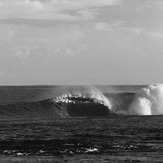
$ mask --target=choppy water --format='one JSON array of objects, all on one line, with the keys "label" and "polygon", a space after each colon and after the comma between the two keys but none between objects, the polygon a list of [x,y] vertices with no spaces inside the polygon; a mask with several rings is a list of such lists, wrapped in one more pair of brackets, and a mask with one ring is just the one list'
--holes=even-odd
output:
[{"label": "choppy water", "polygon": [[13,87],[0,87],[0,161],[6,163],[15,162],[19,163],[26,162],[32,163],[37,162],[41,163],[46,162],[83,162],[119,162],[163,162],[163,102],[163,85],[153,85],[151,86],[119,86],[115,87],[105,86],[99,86],[98,89],[93,87],[77,87],[51,86]]},{"label": "choppy water", "polygon": [[71,159],[71,161],[78,159],[82,162],[82,159],[87,157],[89,162],[89,155],[91,159],[98,159],[100,155],[104,163],[106,158],[106,160],[115,161],[146,161],[155,161],[159,160],[163,161],[163,116],[117,116],[119,117],[101,118],[75,118],[65,119],[33,120],[32,122],[29,120],[24,121],[18,120],[12,121],[0,121],[0,153],[3,158],[12,158],[10,161],[16,158],[26,161],[29,159],[41,158],[45,161],[45,155],[47,160],[51,158],[54,161],[63,161],[63,157],[67,157],[67,160]]}]

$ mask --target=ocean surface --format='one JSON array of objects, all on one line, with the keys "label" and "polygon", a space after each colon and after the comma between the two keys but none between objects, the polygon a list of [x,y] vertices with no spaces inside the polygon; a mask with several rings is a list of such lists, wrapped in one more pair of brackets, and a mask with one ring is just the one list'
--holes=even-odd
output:
[{"label": "ocean surface", "polygon": [[41,162],[39,163],[48,162],[109,162],[163,162],[163,121],[162,108],[163,86],[159,83],[158,85],[142,86],[6,86],[0,87],[0,160],[5,163],[12,162],[16,163],[27,162]]}]

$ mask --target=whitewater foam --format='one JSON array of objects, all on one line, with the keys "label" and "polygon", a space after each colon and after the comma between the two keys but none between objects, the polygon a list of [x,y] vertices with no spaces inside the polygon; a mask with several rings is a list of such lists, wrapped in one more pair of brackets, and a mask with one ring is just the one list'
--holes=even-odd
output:
[{"label": "whitewater foam", "polygon": [[128,109],[129,114],[132,115],[156,115],[163,114],[163,84],[157,84],[153,85],[150,85],[144,88],[143,88],[137,93],[136,94],[133,101],[130,105]]}]

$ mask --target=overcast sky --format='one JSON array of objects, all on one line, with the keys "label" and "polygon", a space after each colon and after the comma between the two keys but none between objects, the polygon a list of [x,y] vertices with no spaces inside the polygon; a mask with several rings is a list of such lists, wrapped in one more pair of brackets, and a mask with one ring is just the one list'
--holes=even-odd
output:
[{"label": "overcast sky", "polygon": [[0,85],[8,85],[49,84],[53,85],[58,84],[144,84],[163,82],[163,0],[0,0]]}]

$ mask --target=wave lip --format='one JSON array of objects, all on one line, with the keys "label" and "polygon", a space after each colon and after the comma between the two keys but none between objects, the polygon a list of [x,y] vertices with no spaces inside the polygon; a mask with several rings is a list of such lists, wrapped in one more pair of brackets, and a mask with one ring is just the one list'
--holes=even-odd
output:
[{"label": "wave lip", "polygon": [[55,98],[51,101],[64,104],[64,106],[66,109],[66,111],[70,117],[77,117],[94,116],[103,116],[110,115],[110,110],[101,99],[94,98],[94,96],[92,99],[92,95],[88,94],[87,95],[83,95],[79,94],[81,95],[65,95],[58,97]]},{"label": "wave lip", "polygon": [[108,109],[111,109],[111,104],[109,100],[101,93],[97,93],[93,92],[95,93],[78,94],[72,95],[74,94],[67,94],[60,96],[57,97],[53,99],[53,101],[58,102],[69,103],[73,103],[75,104],[79,102],[83,103],[87,103],[91,102],[94,103],[98,103],[104,105],[108,107]]}]

